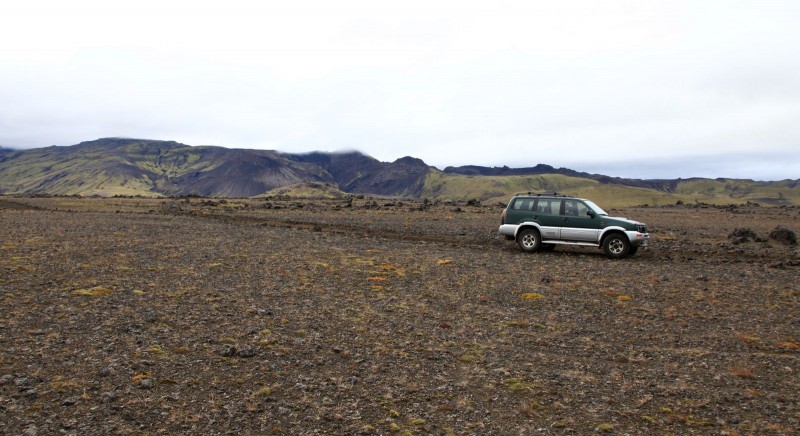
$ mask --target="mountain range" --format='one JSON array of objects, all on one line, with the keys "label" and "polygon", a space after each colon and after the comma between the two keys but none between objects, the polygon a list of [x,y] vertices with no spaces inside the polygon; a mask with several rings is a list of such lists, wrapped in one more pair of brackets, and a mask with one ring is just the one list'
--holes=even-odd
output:
[{"label": "mountain range", "polygon": [[358,152],[289,154],[268,150],[233,149],[211,146],[191,146],[171,141],[118,138],[105,138],[70,146],[55,146],[25,150],[0,149],[0,194],[101,195],[248,197],[299,193],[330,196],[347,194],[461,200],[504,201],[515,192],[557,191],[587,197],[611,206],[672,204],[678,201],[723,204],[743,203],[748,201],[774,205],[800,205],[799,180],[763,182],[737,179],[708,179],[640,180],[585,173],[542,164],[526,168],[468,166],[448,167],[441,171],[416,158],[404,157],[391,162],[382,162]]}]

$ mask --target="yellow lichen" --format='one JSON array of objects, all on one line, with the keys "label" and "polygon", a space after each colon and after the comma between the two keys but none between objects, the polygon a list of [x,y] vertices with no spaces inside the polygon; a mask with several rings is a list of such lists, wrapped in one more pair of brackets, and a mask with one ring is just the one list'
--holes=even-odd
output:
[{"label": "yellow lichen", "polygon": [[72,292],[74,295],[89,296],[98,296],[109,295],[113,293],[113,291],[109,289],[102,286],[97,286],[87,289],[78,289]]},{"label": "yellow lichen", "polygon": [[602,423],[597,427],[597,431],[602,432],[612,432],[614,429],[614,425],[610,423]]},{"label": "yellow lichen", "polygon": [[528,301],[532,301],[546,298],[544,296],[544,295],[537,293],[524,293],[521,298],[524,300]]}]

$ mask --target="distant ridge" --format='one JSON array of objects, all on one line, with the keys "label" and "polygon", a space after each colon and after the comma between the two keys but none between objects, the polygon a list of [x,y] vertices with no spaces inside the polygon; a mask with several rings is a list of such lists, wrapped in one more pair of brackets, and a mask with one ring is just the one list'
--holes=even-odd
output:
[{"label": "distant ridge", "polygon": [[544,164],[539,164],[534,167],[510,168],[506,166],[500,167],[465,166],[455,167],[445,167],[444,173],[471,175],[494,176],[515,176],[545,174],[560,174],[573,177],[593,179],[605,184],[618,184],[627,186],[647,188],[659,190],[667,192],[673,192],[680,180],[696,180],[699,178],[681,179],[634,179],[614,177],[598,174],[592,174],[573,170],[566,168],[557,168]]},{"label": "distant ridge", "polygon": [[[389,162],[382,162],[358,152],[292,154],[268,150],[232,149],[214,146],[191,146],[172,141],[125,138],[103,138],[70,146],[55,146],[26,150],[0,149],[0,194],[188,196],[221,197],[252,197],[279,192],[317,192],[325,186],[338,194],[359,194],[380,196],[461,200],[504,201],[515,192],[555,190],[598,200],[607,206],[644,204],[659,205],[681,202],[725,204],[752,202],[773,205],[800,205],[800,191],[797,180],[758,182],[750,180],[697,178],[668,180],[646,180],[621,178],[583,172],[541,164],[526,168],[468,166],[448,167],[441,172],[419,159],[408,156]],[[305,185],[314,189],[281,189]]]}]

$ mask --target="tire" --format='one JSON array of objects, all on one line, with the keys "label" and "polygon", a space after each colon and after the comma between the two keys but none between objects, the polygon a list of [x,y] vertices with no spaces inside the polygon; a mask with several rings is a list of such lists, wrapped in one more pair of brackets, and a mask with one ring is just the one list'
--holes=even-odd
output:
[{"label": "tire", "polygon": [[532,228],[528,228],[523,230],[518,234],[517,238],[517,242],[521,250],[528,253],[533,253],[539,250],[541,246],[541,239],[538,230]]},{"label": "tire", "polygon": [[631,247],[628,239],[624,234],[618,233],[612,233],[605,238],[602,245],[606,256],[612,259],[621,259],[629,255]]},{"label": "tire", "polygon": [[631,246],[628,253],[628,256],[632,256],[635,255],[638,250],[639,247],[637,246]]},{"label": "tire", "polygon": [[541,246],[541,250],[547,252],[552,252],[556,248],[556,244],[542,244]]}]

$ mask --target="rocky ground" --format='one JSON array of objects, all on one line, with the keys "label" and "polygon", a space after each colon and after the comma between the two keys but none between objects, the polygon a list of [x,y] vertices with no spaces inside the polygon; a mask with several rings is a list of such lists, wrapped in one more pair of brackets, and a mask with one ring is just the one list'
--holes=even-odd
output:
[{"label": "rocky ground", "polygon": [[399,201],[382,199],[291,200],[3,198],[0,206],[0,434],[225,434],[581,434],[599,432],[638,434],[792,434],[800,431],[800,284],[800,251],[773,230],[800,232],[800,208],[682,206],[611,211],[649,224],[652,245],[629,259],[613,262],[594,249],[579,248],[527,255],[496,235],[501,206]]}]

